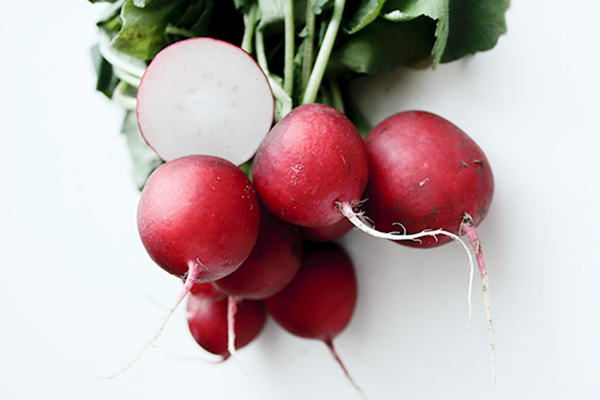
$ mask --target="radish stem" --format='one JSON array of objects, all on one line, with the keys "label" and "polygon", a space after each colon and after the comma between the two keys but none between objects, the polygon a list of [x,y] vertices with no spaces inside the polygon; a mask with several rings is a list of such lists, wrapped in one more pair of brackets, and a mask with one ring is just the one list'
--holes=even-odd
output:
[{"label": "radish stem", "polygon": [[295,36],[294,19],[293,4],[293,0],[285,0],[284,5],[285,47],[284,58],[284,91],[291,97],[293,93],[294,73]]},{"label": "radish stem", "polygon": [[311,10],[312,1],[307,1],[306,18],[307,35],[304,39],[304,49],[302,70],[301,75],[302,89],[302,93],[305,93],[312,69],[315,34],[315,15]]},{"label": "radish stem", "polygon": [[312,71],[308,83],[302,102],[302,104],[312,103],[316,100],[317,94],[323,78],[327,65],[341,22],[345,4],[345,0],[335,0],[333,14],[326,31]]}]

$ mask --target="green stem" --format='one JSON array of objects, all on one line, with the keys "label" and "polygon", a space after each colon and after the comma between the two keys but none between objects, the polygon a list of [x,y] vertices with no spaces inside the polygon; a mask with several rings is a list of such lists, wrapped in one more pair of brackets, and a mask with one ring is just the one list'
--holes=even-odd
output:
[{"label": "green stem", "polygon": [[313,103],[315,100],[326,69],[341,22],[345,4],[345,0],[335,0],[333,14],[326,31],[323,40],[323,42],[317,56],[302,102],[304,104]]},{"label": "green stem", "polygon": [[312,69],[314,48],[315,32],[315,14],[311,11],[312,0],[307,1],[306,19],[307,35],[304,40],[304,51],[301,80],[302,84],[302,93],[305,93]]},{"label": "green stem", "polygon": [[337,109],[341,112],[345,114],[345,109],[343,97],[342,92],[338,83],[335,79],[330,79],[326,82],[328,82],[330,88],[331,94],[331,98],[333,107]]},{"label": "green stem", "polygon": [[248,12],[249,13],[244,14],[244,24],[245,28],[243,37],[242,39],[241,48],[250,54],[252,53],[253,49],[253,37],[257,21],[258,9],[258,4],[254,2]]},{"label": "green stem", "polygon": [[176,35],[185,37],[190,38],[196,37],[196,35],[189,31],[184,29],[179,28],[175,26],[169,24],[165,29],[165,33],[171,35]]},{"label": "green stem", "polygon": [[294,66],[295,44],[295,30],[294,23],[293,0],[286,0],[284,3],[284,13],[285,35],[284,83],[284,89],[289,96],[292,96],[294,77]]}]

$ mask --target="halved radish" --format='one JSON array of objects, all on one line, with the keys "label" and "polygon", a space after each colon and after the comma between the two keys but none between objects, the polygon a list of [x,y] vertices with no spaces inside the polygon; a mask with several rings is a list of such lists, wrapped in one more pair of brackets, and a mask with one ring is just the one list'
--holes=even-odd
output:
[{"label": "halved radish", "polygon": [[192,154],[200,154],[221,157],[238,166],[243,164],[253,156],[272,125],[274,116],[274,100],[268,80],[262,70],[250,55],[240,48],[230,43],[215,39],[202,37],[184,40],[170,45],[157,54],[144,73],[137,93],[137,114],[139,127],[146,142],[165,161]]}]

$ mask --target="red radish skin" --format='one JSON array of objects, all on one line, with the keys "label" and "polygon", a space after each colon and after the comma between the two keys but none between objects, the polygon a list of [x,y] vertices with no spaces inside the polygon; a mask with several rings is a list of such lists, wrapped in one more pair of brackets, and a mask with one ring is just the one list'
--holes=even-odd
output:
[{"label": "red radish skin", "polygon": [[249,256],[239,268],[231,274],[214,282],[215,286],[223,292],[241,299],[261,300],[272,296],[288,285],[299,269],[302,257],[302,240],[298,227],[277,218],[265,209],[261,208],[261,222],[257,242]]},{"label": "red radish skin", "polygon": [[343,114],[334,108],[323,104],[306,104],[295,108],[273,127],[257,151],[253,165],[253,180],[261,202],[276,216],[295,225],[313,227],[321,227],[333,225],[344,217],[337,208],[337,202],[349,203],[361,200],[368,176],[368,161],[363,141],[357,130]]},{"label": "red radish skin", "polygon": [[[188,324],[190,332],[198,344],[205,350],[213,354],[221,356],[223,361],[227,360],[231,355],[228,349],[228,296],[209,283],[202,283],[193,285],[187,304]],[[244,300],[237,304],[235,334],[235,349],[241,349],[254,340],[259,334],[266,323],[267,315],[263,302],[259,301]]]},{"label": "red radish skin", "polygon": [[300,270],[290,284],[276,295],[265,300],[265,304],[269,313],[277,323],[294,335],[304,338],[323,341],[329,348],[351,382],[362,394],[360,389],[353,380],[334,349],[333,340],[344,330],[351,320],[355,307],[357,296],[357,282],[352,261],[344,250],[338,245],[332,242],[324,243],[307,243],[304,257]]},{"label": "red radish skin", "polygon": [[301,227],[301,232],[304,240],[318,242],[327,242],[339,239],[352,229],[354,226],[348,219],[344,218],[331,226],[321,227]]},{"label": "red radish skin", "polygon": [[[477,226],[487,214],[491,203],[494,186],[493,176],[487,157],[475,142],[454,124],[434,114],[422,111],[408,111],[393,115],[380,123],[366,136],[365,142],[369,158],[369,181],[364,195],[369,200],[363,205],[366,213],[378,230],[388,232],[404,229],[409,233],[440,228],[458,235],[465,214],[471,215],[473,225]],[[424,237],[417,241],[398,241],[405,245],[424,248],[438,246],[452,240],[444,235],[436,237]]]},{"label": "red radish skin", "polygon": [[230,162],[216,157],[195,155],[183,157],[163,164],[151,175],[143,190],[138,209],[138,228],[142,242],[152,259],[169,273],[184,279],[192,265],[201,265],[195,283],[214,281],[232,273],[245,261],[256,243],[260,220],[259,204],[252,185],[243,172]]}]

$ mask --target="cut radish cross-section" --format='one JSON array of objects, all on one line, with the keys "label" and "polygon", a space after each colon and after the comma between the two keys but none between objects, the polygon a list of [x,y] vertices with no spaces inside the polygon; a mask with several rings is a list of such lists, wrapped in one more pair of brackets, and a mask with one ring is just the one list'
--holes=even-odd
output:
[{"label": "cut radish cross-section", "polygon": [[268,80],[262,70],[250,55],[235,45],[211,38],[194,38],[177,42],[167,47],[157,54],[146,70],[139,87],[137,97],[137,116],[140,129],[145,140],[163,160],[167,161],[187,155],[200,154],[221,157],[239,166],[251,159],[272,125],[274,114],[274,100]]}]

